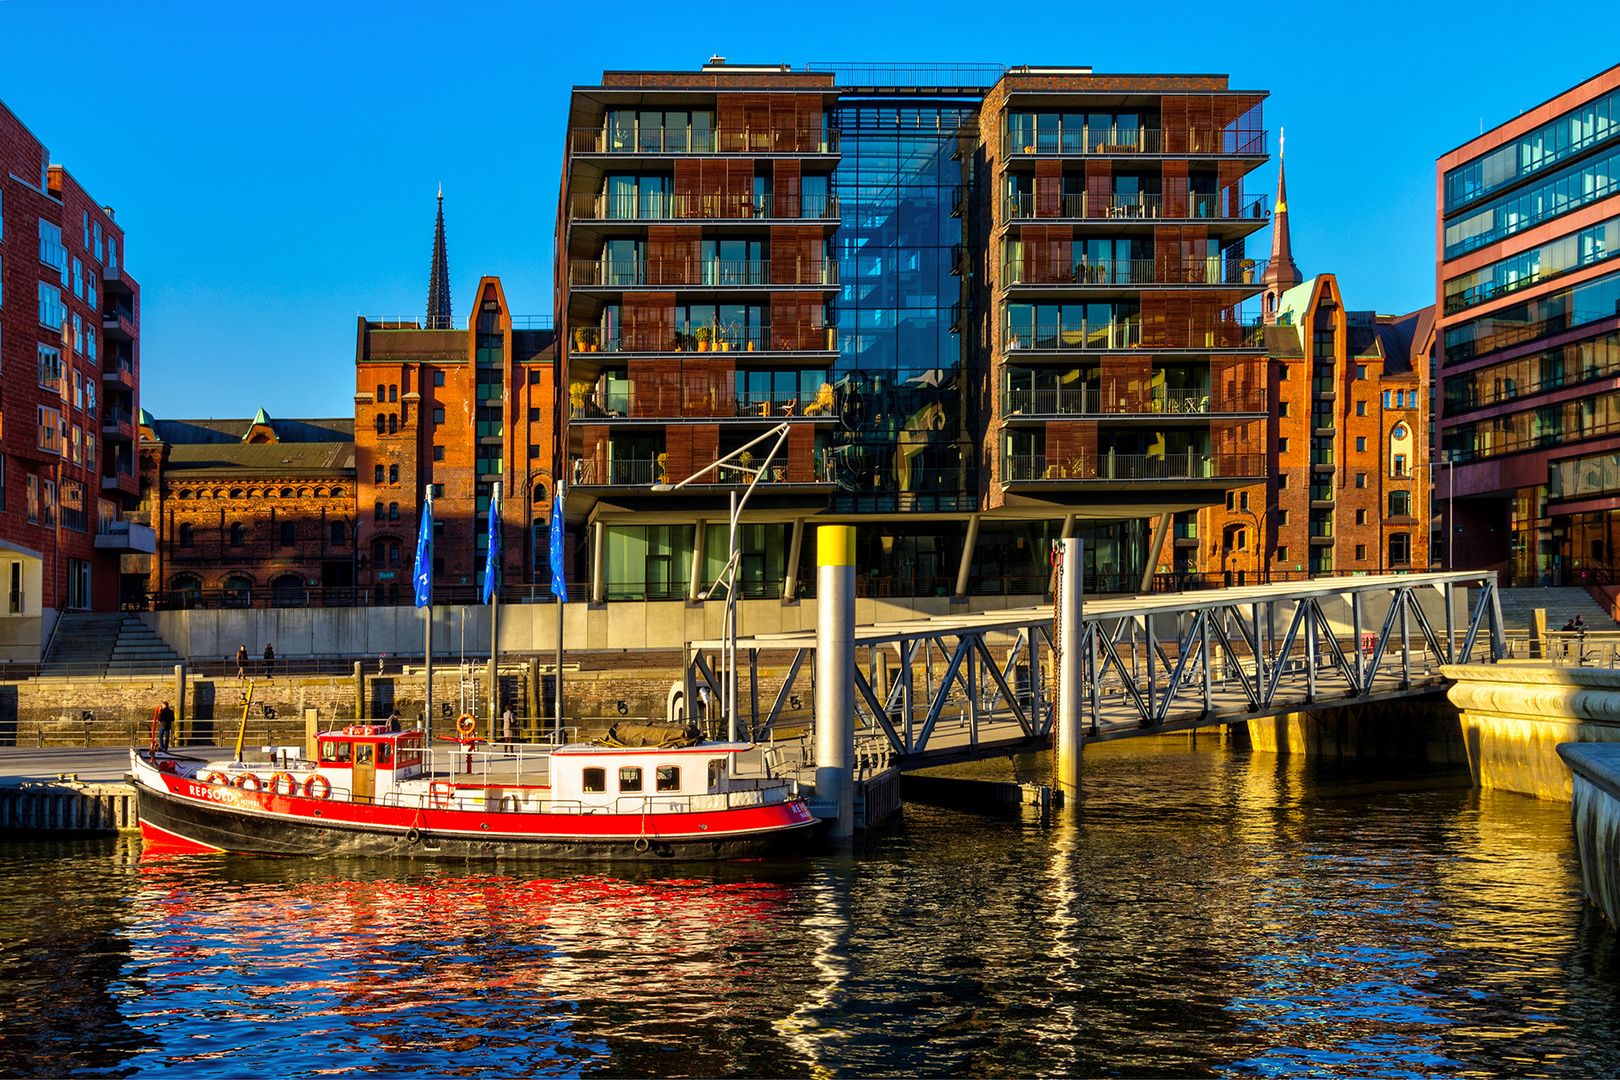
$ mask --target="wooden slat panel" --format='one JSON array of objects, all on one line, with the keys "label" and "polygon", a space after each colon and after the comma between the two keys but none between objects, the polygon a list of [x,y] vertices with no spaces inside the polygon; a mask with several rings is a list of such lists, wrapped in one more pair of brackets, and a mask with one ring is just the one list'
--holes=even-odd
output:
[{"label": "wooden slat panel", "polygon": [[1062,163],[1057,161],[1041,160],[1036,163],[1035,182],[1035,217],[1040,218],[1055,218],[1061,216]]},{"label": "wooden slat panel", "polygon": [[1180,96],[1167,96],[1160,99],[1163,148],[1164,154],[1183,154],[1187,152],[1188,143],[1187,134],[1187,98]]},{"label": "wooden slat panel", "polygon": [[665,429],[665,472],[668,483],[677,483],[689,477],[694,470],[693,459],[692,426],[684,424],[670,424]]},{"label": "wooden slat panel", "polygon": [[[795,159],[782,159],[774,162],[773,173],[773,216],[780,218],[799,218],[801,189],[801,163]],[[777,132],[778,137],[782,137],[782,132]]]},{"label": "wooden slat panel", "polygon": [[1085,217],[1107,217],[1112,196],[1112,165],[1110,161],[1096,161],[1088,160],[1085,165],[1087,202]]},{"label": "wooden slat panel", "polygon": [[808,424],[797,424],[790,429],[786,450],[787,456],[787,477],[790,482],[806,483],[815,481],[814,468],[814,429]]},{"label": "wooden slat panel", "polygon": [[1184,218],[1188,216],[1188,185],[1187,162],[1183,160],[1165,160],[1162,164],[1163,213],[1166,218]]},{"label": "wooden slat panel", "polygon": [[1174,283],[1180,281],[1180,232],[1175,226],[1155,226],[1154,234],[1155,281],[1162,283]]}]

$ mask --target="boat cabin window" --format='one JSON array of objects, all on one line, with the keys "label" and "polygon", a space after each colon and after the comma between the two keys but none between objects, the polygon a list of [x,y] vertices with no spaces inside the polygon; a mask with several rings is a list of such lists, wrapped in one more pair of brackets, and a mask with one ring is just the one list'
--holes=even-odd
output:
[{"label": "boat cabin window", "polygon": [[401,747],[398,759],[398,768],[405,769],[419,767],[423,760],[423,751],[419,748]]},{"label": "boat cabin window", "polygon": [[393,744],[386,742],[382,742],[377,745],[377,762],[381,765],[391,765],[393,756]]},{"label": "boat cabin window", "polygon": [[626,766],[619,769],[619,789],[621,793],[638,793],[642,791],[642,769],[638,767],[632,767]]},{"label": "boat cabin window", "polygon": [[681,787],[679,766],[661,765],[656,768],[656,790],[660,792],[678,792]]},{"label": "boat cabin window", "polygon": [[322,740],[321,745],[320,758],[322,762],[349,763],[351,754],[351,743],[344,740]]},{"label": "boat cabin window", "polygon": [[711,759],[708,763],[708,789],[712,792],[719,790],[725,775],[725,759]]},{"label": "boat cabin window", "polygon": [[582,791],[586,793],[605,793],[605,769],[598,767],[591,767],[582,769]]},{"label": "boat cabin window", "polygon": [[362,765],[372,765],[374,761],[373,743],[356,743],[354,749],[354,763]]}]

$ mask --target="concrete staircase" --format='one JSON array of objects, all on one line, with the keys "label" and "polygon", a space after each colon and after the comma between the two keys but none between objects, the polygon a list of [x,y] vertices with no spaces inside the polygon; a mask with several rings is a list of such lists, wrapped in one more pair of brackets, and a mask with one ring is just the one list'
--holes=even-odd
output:
[{"label": "concrete staircase", "polygon": [[136,617],[122,613],[67,612],[63,614],[50,649],[41,666],[41,675],[107,674],[116,675],[169,673],[183,659],[170,648],[144,623]]},{"label": "concrete staircase", "polygon": [[1546,630],[1557,631],[1579,614],[1589,631],[1617,631],[1620,627],[1583,587],[1566,587],[1550,588],[1524,587],[1499,590],[1505,629],[1511,631],[1529,630],[1532,611],[1537,608],[1546,609]]}]

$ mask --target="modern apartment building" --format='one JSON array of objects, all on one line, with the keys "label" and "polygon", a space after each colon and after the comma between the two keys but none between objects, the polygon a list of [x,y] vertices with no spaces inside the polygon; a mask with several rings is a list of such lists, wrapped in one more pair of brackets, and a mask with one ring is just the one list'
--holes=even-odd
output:
[{"label": "modern apartment building", "polygon": [[46,146],[11,112],[0,103],[0,390],[7,422],[0,431],[0,611],[0,658],[36,660],[58,614],[68,610],[117,610],[122,557],[154,551],[151,531],[123,516],[137,501],[135,413],[139,406],[139,287],[125,267],[125,238],[110,209],[95,201],[63,166],[50,164]]},{"label": "modern apartment building", "polygon": [[1272,221],[1272,255],[1262,275],[1265,329],[1267,422],[1263,483],[1227,490],[1224,504],[1175,515],[1171,548],[1161,556],[1160,571],[1183,575],[1196,572],[1213,585],[1301,579],[1315,575],[1399,572],[1430,567],[1429,450],[1427,431],[1429,368],[1434,339],[1433,307],[1397,317],[1347,309],[1334,274],[1303,278],[1293,259],[1285,179],[1279,162],[1278,197]]},{"label": "modern apartment building", "polygon": [[742,66],[714,58],[698,72],[605,72],[600,86],[575,87],[570,107],[555,275],[566,403],[559,416],[559,464],[572,478],[567,517],[587,556],[593,600],[699,598],[726,563],[729,499],[747,477],[711,473],[678,492],[664,490],[784,422],[789,438],[742,517],[743,595],[791,601],[812,583],[805,525],[854,522],[862,587],[871,596],[963,598],[971,594],[1039,595],[1047,589],[1051,545],[1061,535],[1083,535],[1094,589],[1135,590],[1174,514],[1218,502],[1233,485],[1262,481],[1266,402],[1256,279],[1244,240],[1268,223],[1264,199],[1244,190],[1245,177],[1266,160],[1261,92],[1231,90],[1224,76],[1098,75],[1085,68],[901,68]]},{"label": "modern apartment building", "polygon": [[1435,501],[1443,506],[1455,495],[1455,518],[1446,524],[1459,566],[1496,569],[1512,584],[1605,584],[1615,581],[1620,527],[1620,268],[1610,260],[1620,251],[1620,66],[1613,67],[1441,156],[1436,166],[1436,248],[1440,351],[1440,433],[1452,466],[1441,469]]}]

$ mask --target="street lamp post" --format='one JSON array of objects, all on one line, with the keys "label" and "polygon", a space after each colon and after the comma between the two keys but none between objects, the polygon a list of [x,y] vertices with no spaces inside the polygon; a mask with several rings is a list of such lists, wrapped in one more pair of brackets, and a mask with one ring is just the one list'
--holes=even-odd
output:
[{"label": "street lamp post", "polygon": [[[711,471],[727,468],[750,475],[751,479],[740,497],[734,488],[730,494],[728,561],[704,599],[709,598],[722,584],[726,584],[726,598],[722,684],[723,710],[727,720],[727,739],[735,743],[738,737],[737,610],[737,583],[740,554],[738,533],[741,513],[761,479],[768,471],[777,455],[783,451],[790,431],[790,424],[782,423],[676,484],[660,483],[651,486],[654,492],[672,492],[685,487]],[[752,448],[774,438],[774,442],[758,468],[740,462],[741,456]],[[702,558],[703,537],[694,537],[693,559]]]}]

